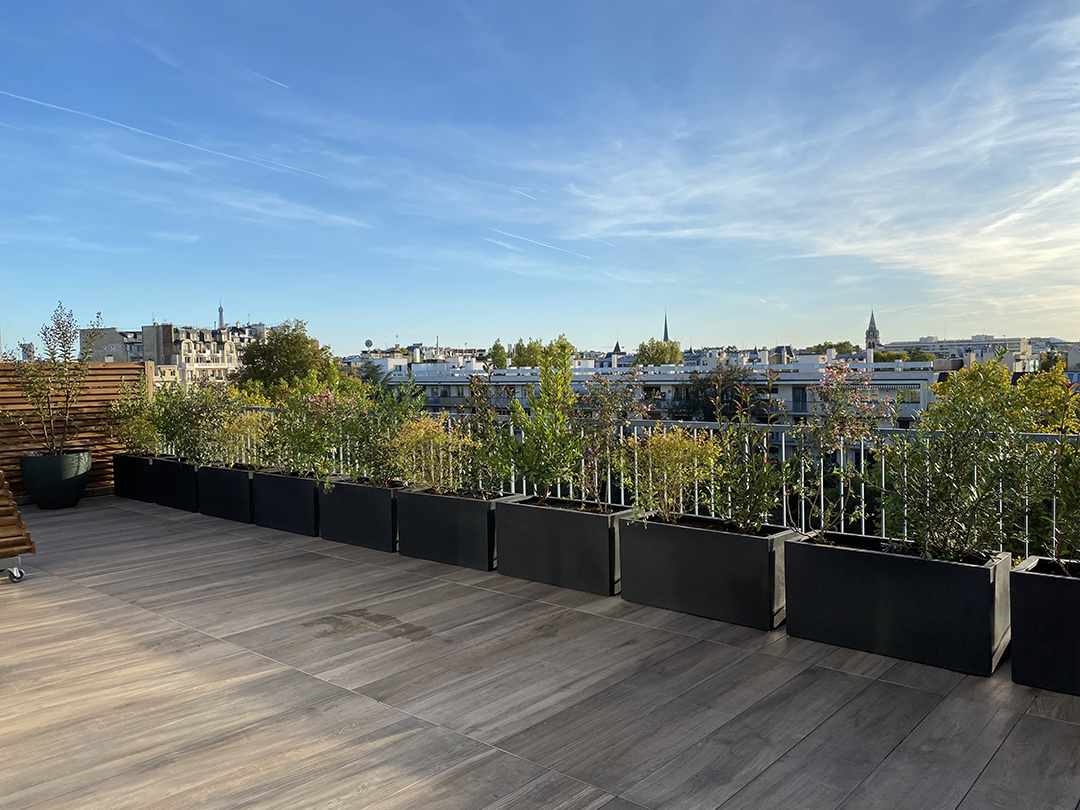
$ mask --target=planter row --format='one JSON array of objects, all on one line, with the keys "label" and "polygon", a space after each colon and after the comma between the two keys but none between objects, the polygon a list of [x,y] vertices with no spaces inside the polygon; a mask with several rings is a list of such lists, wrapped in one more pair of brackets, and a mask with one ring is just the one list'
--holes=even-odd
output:
[{"label": "planter row", "polygon": [[695,518],[690,526],[634,522],[628,512],[605,514],[535,505],[519,496],[482,500],[340,482],[327,487],[312,479],[217,468],[197,468],[174,460],[116,457],[116,495],[406,555],[477,569],[604,595],[621,594],[626,600],[767,630],[786,620],[789,635],[979,675],[991,675],[1012,641],[1013,679],[1021,683],[1080,695],[1080,577],[1061,577],[1048,562],[1034,558],[1010,573],[1010,558],[1002,553],[982,565],[933,560],[883,552],[880,538],[835,535],[832,544],[807,543],[791,530],[768,526],[761,536],[731,533],[722,522]]}]

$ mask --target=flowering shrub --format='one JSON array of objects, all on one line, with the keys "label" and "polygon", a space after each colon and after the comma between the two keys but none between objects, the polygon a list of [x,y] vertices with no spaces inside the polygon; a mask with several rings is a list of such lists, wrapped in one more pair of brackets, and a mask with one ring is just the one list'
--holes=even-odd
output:
[{"label": "flowering shrub", "polygon": [[826,365],[821,382],[811,387],[817,398],[812,415],[793,432],[798,448],[795,464],[799,474],[791,477],[794,491],[810,505],[811,520],[815,520],[822,531],[835,530],[864,517],[862,500],[854,498],[855,486],[860,480],[866,480],[870,469],[865,455],[855,451],[855,446],[878,438],[878,427],[881,421],[894,419],[896,405],[889,399],[878,399],[870,386],[871,374],[853,368],[849,362],[840,360]]}]

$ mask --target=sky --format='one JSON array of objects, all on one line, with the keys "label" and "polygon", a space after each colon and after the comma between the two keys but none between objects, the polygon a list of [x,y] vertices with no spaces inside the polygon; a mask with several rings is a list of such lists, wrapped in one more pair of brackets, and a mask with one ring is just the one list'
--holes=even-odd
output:
[{"label": "sky", "polygon": [[85,322],[100,310],[106,325],[133,329],[153,321],[210,326],[221,301],[227,322],[305,320],[310,333],[343,355],[400,342],[485,347],[496,340],[565,335],[576,345],[600,350],[661,336],[666,310],[672,338],[693,346],[807,345],[823,340],[861,340],[872,307],[884,341],[986,334],[1080,339],[1080,15],[1075,2],[893,0],[808,3],[804,0],[579,0],[350,2],[250,0],[39,0],[9,4],[0,20],[0,333],[5,349],[32,338],[60,300]]}]

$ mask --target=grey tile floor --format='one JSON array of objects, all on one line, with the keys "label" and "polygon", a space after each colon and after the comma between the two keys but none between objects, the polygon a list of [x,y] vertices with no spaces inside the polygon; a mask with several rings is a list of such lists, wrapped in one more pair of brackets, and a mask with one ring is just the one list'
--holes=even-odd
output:
[{"label": "grey tile floor", "polygon": [[40,553],[26,559],[28,575],[22,584],[0,583],[0,808],[396,808],[604,810],[717,808],[1068,808],[1080,806],[1080,699],[1012,685],[1007,663],[991,678],[974,677],[768,633],[596,596],[110,498],[95,498],[62,512],[24,511]]}]

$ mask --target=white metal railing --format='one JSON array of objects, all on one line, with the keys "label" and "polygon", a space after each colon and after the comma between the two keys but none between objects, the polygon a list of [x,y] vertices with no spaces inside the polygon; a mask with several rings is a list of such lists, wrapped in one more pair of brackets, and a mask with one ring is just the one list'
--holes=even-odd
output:
[{"label": "white metal railing", "polygon": [[[836,531],[882,537],[908,537],[908,503],[891,520],[884,499],[888,479],[897,474],[905,485],[920,470],[891,469],[881,448],[900,439],[912,439],[915,431],[881,427],[871,441],[843,442],[834,454],[802,465],[784,482],[773,521],[807,532],[821,528],[827,500],[839,496]],[[267,432],[279,412],[272,408],[248,408],[242,429],[231,433],[226,444],[215,453],[215,460],[225,464],[263,467],[291,460],[270,457],[266,444]],[[450,491],[467,479],[460,454],[433,444],[414,448],[409,459],[400,459],[420,481]],[[637,457],[615,456],[596,466],[593,490],[602,492],[606,503],[625,508],[633,505],[641,476],[650,474],[639,465]],[[1055,481],[1048,492],[1037,493],[1025,465],[1022,486],[1022,528],[1016,527],[1026,555],[1037,532],[1032,520],[1037,514],[1047,519],[1050,538],[1056,540],[1059,533],[1059,482]],[[762,450],[781,465],[788,465],[798,451],[797,425],[761,424],[752,427],[760,436]],[[331,451],[333,473],[370,476],[373,471],[362,464],[363,447],[355,440],[345,436]],[[674,422],[659,420],[636,420],[620,432],[620,438],[677,426],[697,437],[702,433],[715,434],[722,426],[714,422]],[[486,489],[507,494],[534,494],[527,478],[512,468],[507,481],[483,483]],[[556,481],[551,493],[556,498],[583,501],[590,499],[573,480]],[[687,505],[687,513],[724,518],[728,515],[712,511],[697,483]],[[1060,436],[1056,434],[1019,434],[1025,447],[1066,441],[1080,445],[1080,436]],[[849,477],[855,491],[846,490],[845,476],[837,476],[836,470],[853,467],[858,474]],[[996,505],[1004,522],[1007,493],[1001,491]],[[627,453],[624,441],[614,444],[616,454]],[[460,414],[446,414],[447,425],[464,417]],[[979,468],[972,469],[972,486],[978,486]],[[507,432],[514,433],[510,421],[506,421]],[[729,503],[739,494],[730,490]],[[167,454],[175,448],[162,448]]]}]

